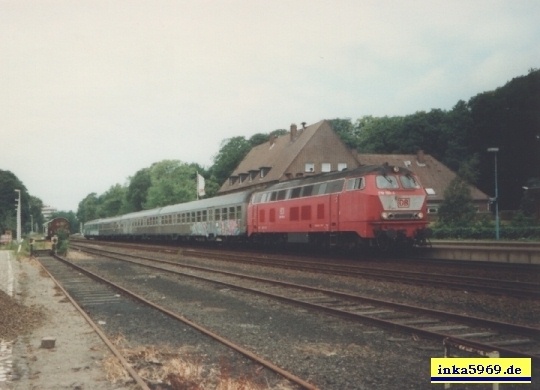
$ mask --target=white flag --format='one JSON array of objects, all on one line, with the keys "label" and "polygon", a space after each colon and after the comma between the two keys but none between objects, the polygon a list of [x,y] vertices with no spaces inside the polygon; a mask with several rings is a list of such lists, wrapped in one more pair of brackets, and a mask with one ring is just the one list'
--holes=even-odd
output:
[{"label": "white flag", "polygon": [[200,196],[204,196],[205,194],[205,180],[203,176],[197,173],[197,195]]}]

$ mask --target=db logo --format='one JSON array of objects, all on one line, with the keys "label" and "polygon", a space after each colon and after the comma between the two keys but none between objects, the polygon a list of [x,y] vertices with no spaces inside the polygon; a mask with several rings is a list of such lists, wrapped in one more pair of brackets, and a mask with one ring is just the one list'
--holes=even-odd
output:
[{"label": "db logo", "polygon": [[410,207],[410,199],[408,198],[397,198],[398,208],[406,208]]}]

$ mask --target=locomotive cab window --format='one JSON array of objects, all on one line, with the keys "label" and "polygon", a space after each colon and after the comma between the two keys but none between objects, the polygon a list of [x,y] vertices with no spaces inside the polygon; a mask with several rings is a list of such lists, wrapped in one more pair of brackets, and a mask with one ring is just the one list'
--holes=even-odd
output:
[{"label": "locomotive cab window", "polygon": [[408,189],[416,189],[420,188],[420,185],[412,175],[402,175],[401,177],[400,175],[400,180],[403,187],[403,188]]},{"label": "locomotive cab window", "polygon": [[382,189],[398,189],[399,187],[398,182],[395,176],[389,175],[377,175],[376,180],[377,188]]},{"label": "locomotive cab window", "polygon": [[302,187],[295,187],[297,188],[293,188],[291,194],[290,199],[299,198],[301,193]]},{"label": "locomotive cab window", "polygon": [[287,191],[288,190],[281,190],[277,192],[277,200],[282,200],[286,199]]},{"label": "locomotive cab window", "polygon": [[353,190],[363,189],[364,187],[364,178],[360,177],[358,178],[352,178],[347,181],[347,186],[346,188],[348,191]]}]

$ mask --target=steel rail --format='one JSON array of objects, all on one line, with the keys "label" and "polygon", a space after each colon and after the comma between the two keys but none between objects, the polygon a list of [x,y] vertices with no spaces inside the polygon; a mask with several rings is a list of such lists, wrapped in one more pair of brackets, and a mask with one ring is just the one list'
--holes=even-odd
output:
[{"label": "steel rail", "polygon": [[429,285],[437,284],[437,286],[443,285],[455,289],[465,288],[471,291],[477,291],[531,298],[532,297],[540,297],[540,284],[485,278],[474,277],[458,275],[454,275],[397,270],[389,270],[378,268],[351,265],[341,266],[319,262],[312,262],[301,260],[292,261],[265,257],[244,256],[232,255],[212,252],[184,251],[183,253],[191,256],[232,259],[237,262],[254,263],[262,263],[266,266],[275,267],[285,267],[321,273],[337,274],[347,276],[356,276],[396,281],[416,284],[420,282]]},{"label": "steel rail", "polygon": [[[41,267],[70,302],[103,341],[109,349],[119,361],[124,368],[135,381],[142,390],[151,390],[141,377],[137,373],[126,360],[121,353],[98,326],[78,304],[74,299],[62,285],[49,271],[43,264],[42,262],[38,260]],[[51,257],[64,261],[58,256],[53,254]]]},{"label": "steel rail", "polygon": [[54,257],[67,264],[92,278],[108,285],[120,291],[126,295],[167,315],[197,330],[203,334],[223,344],[254,361],[274,372],[279,374],[290,381],[308,390],[317,390],[316,386],[300,378],[265,359],[215,333],[188,319],[152,302],[141,296],[107,279],[73,263],[70,261],[59,256]]},{"label": "steel rail", "polygon": [[264,278],[195,266],[180,264],[173,262],[142,257],[136,255],[115,253],[114,257],[110,251],[102,251],[98,249],[84,250],[88,252],[135,264],[164,272],[168,272],[245,291],[262,295],[283,301],[357,320],[359,319],[385,326],[420,334],[428,338],[441,340],[448,337],[473,345],[478,348],[495,349],[499,351],[502,356],[517,357],[529,357],[538,361],[540,356],[534,355],[503,347],[490,344],[476,342],[469,339],[463,339],[453,335],[424,329],[393,321],[341,310],[311,302],[299,300],[252,288],[204,277],[125,259],[117,256],[133,257],[148,261],[163,263],[177,267],[182,267],[199,271],[216,273],[232,277],[247,279],[261,283],[268,283],[273,285],[324,294],[343,299],[349,299],[389,307],[411,313],[421,314],[474,325],[497,329],[533,337],[540,338],[540,329],[519,325],[441,311],[387,301],[303,285],[295,284]]}]

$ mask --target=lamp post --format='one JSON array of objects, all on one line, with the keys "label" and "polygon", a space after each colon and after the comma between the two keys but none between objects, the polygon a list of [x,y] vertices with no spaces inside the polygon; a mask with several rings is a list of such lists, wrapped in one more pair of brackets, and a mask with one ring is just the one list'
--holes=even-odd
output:
[{"label": "lamp post", "polygon": [[498,186],[497,163],[497,154],[500,148],[496,147],[491,147],[487,149],[487,152],[495,154],[494,155],[494,171],[495,193],[495,212],[496,232],[495,230],[496,236],[496,240],[499,240],[500,236],[500,230],[499,225],[500,223],[499,218],[498,195]]},{"label": "lamp post", "polygon": [[17,238],[17,243],[21,243],[21,190],[15,188],[15,192],[18,192],[17,207],[17,235],[16,240]]}]

